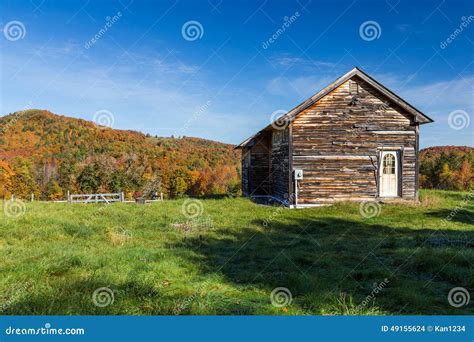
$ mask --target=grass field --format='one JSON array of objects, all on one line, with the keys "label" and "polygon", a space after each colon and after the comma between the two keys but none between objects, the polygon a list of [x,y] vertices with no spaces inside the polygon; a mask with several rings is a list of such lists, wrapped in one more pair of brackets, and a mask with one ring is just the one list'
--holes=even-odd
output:
[{"label": "grass field", "polygon": [[[382,204],[379,215],[369,219],[361,215],[358,204],[340,204],[329,207],[295,210],[257,205],[244,198],[205,199],[198,202],[175,200],[143,205],[130,204],[86,205],[59,203],[27,203],[25,215],[13,219],[0,210],[0,314],[94,314],[130,314],[134,315],[197,314],[268,314],[272,315],[327,314],[474,314],[474,301],[458,308],[449,305],[448,294],[453,287],[465,287],[473,296],[474,282],[474,202],[464,200],[467,193],[423,191],[421,204]],[[184,203],[187,209],[202,209],[202,215],[190,225],[182,210]]]}]

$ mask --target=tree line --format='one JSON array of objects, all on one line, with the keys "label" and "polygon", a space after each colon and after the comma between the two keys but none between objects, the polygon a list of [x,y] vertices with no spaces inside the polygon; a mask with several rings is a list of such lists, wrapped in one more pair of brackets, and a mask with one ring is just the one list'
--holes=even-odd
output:
[{"label": "tree line", "polygon": [[438,147],[431,147],[420,151],[420,184],[422,188],[433,189],[455,190],[470,191],[474,188],[474,179],[473,175],[474,163],[474,148],[465,146],[442,146]]},{"label": "tree line", "polygon": [[[65,200],[67,191],[74,193],[99,193],[124,192],[128,199],[139,196],[150,198],[160,193],[169,198],[185,196],[240,195],[240,152],[233,149],[232,145],[192,137],[168,138],[154,137],[137,132],[99,127],[88,121],[60,116],[43,110],[31,110],[16,113],[0,118],[0,198],[8,198],[12,195],[22,198],[29,198],[31,194],[42,200]],[[426,148],[420,152],[420,184],[421,188],[469,191],[473,189],[474,147],[443,146]]]},{"label": "tree line", "polygon": [[29,198],[32,193],[38,199],[55,200],[65,199],[66,192],[85,193],[124,192],[126,197],[131,198],[135,196],[151,197],[159,193],[171,198],[187,195],[194,196],[203,196],[223,194],[236,195],[240,194],[240,153],[234,150],[232,145],[191,137],[171,138],[154,137],[137,132],[117,130],[97,126],[90,122],[56,115],[46,111],[33,110],[12,114],[0,119],[0,147],[0,198],[7,198],[13,195],[22,198]]}]

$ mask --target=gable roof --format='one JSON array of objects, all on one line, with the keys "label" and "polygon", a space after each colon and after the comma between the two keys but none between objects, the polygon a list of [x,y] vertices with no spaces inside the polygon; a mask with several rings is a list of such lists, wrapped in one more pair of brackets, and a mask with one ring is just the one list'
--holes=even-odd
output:
[{"label": "gable roof", "polygon": [[261,132],[270,129],[276,121],[283,122],[290,122],[300,113],[312,105],[335,89],[348,80],[355,76],[359,77],[374,88],[411,114],[415,117],[415,121],[421,124],[430,123],[434,121],[432,119],[407,102],[360,69],[356,67],[337,79],[314,95],[291,110],[284,115],[278,118],[255,134],[245,140],[235,148],[242,148],[248,144],[255,137]]}]

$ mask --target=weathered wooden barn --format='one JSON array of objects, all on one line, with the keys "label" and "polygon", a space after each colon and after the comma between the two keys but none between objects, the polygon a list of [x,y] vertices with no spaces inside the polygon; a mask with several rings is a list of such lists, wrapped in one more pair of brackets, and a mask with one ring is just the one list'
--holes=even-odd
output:
[{"label": "weathered wooden barn", "polygon": [[434,121],[358,68],[355,68],[320,91],[237,146],[242,150],[242,182],[243,194],[247,196],[271,198],[287,205],[300,207],[325,204],[337,201],[360,201],[384,199],[418,200],[419,146],[419,129],[422,124]]}]

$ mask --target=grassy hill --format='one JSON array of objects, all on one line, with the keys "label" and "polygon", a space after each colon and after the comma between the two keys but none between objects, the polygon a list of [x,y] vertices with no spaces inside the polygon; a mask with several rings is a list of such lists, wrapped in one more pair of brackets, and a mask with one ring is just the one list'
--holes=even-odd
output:
[{"label": "grassy hill", "polygon": [[[364,217],[358,204],[342,203],[329,207],[293,210],[257,205],[244,198],[173,200],[143,205],[119,203],[108,205],[93,205],[29,202],[23,215],[6,215],[7,211],[0,211],[0,314],[9,315],[106,314],[182,315],[197,314],[274,314],[278,315],[335,314],[363,315],[434,314],[466,315],[474,313],[473,303],[456,307],[450,304],[448,296],[452,288],[462,287],[472,292],[474,281],[472,266],[474,262],[474,203],[467,193],[429,190],[421,192],[421,205],[382,204],[372,218]],[[199,209],[197,217],[186,217],[186,208],[191,205]]]},{"label": "grassy hill", "polygon": [[0,178],[4,183],[0,188],[0,198],[12,194],[28,197],[31,192],[43,198],[54,199],[64,196],[64,191],[81,192],[139,191],[144,192],[161,191],[170,196],[178,196],[185,193],[196,195],[205,195],[229,192],[238,193],[240,153],[234,150],[232,145],[192,137],[174,138],[153,137],[139,132],[113,129],[99,126],[92,122],[58,115],[42,110],[28,110],[11,114],[0,118]]}]

